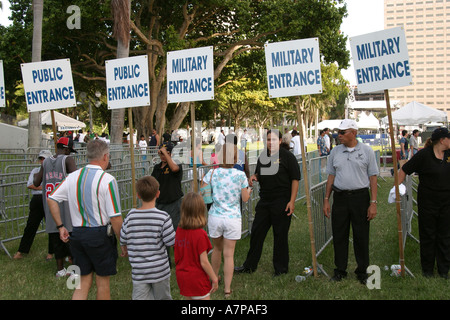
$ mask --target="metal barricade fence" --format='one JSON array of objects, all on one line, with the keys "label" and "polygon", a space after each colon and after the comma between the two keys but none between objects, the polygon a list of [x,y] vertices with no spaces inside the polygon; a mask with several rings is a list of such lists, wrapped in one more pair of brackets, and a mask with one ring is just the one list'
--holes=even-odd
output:
[{"label": "metal barricade fence", "polygon": [[414,195],[417,191],[416,187],[417,183],[414,177],[408,174],[405,178],[404,182],[403,182],[406,188],[406,192],[405,195],[401,196],[401,216],[402,234],[403,248],[405,248],[406,240],[408,236],[415,240],[415,241],[419,243],[419,241],[412,233],[412,220],[417,214],[414,209],[414,203],[416,203],[416,198]]},{"label": "metal barricade fence", "polygon": [[314,186],[321,183],[323,181],[327,180],[326,168],[327,164],[327,158],[325,155],[324,157],[320,157],[312,158],[308,160],[308,166],[309,182],[310,186]]},{"label": "metal barricade fence", "polygon": [[[418,239],[412,235],[412,221],[413,217],[418,214],[414,210],[413,203],[416,202],[413,191],[416,191],[413,186],[416,185],[415,179],[411,176],[407,175],[403,183],[406,188],[406,193],[401,196],[400,203],[401,222],[402,234],[402,243],[403,253],[405,250],[406,240],[408,236],[415,240],[418,244],[419,243]],[[405,264],[405,272],[414,278],[414,275]]]},{"label": "metal barricade fence", "polygon": [[[0,177],[0,231],[1,229],[0,242],[1,246],[6,253],[10,256],[3,243],[4,242],[14,240],[21,237],[27,221],[29,212],[29,203],[31,199],[31,192],[26,188],[26,184],[29,174],[27,174],[23,181],[6,182],[4,177]],[[43,225],[38,232],[42,232]]]},{"label": "metal barricade fence", "polygon": [[[16,156],[15,165],[11,165],[8,169],[10,173],[0,175],[0,243],[5,252],[10,255],[2,243],[21,238],[28,216],[28,208],[32,193],[25,187],[31,169],[38,164],[30,164],[31,159],[37,159],[37,154],[21,154]],[[119,186],[122,212],[126,214],[133,206],[131,178],[130,150],[121,146],[112,146],[110,151],[112,158],[112,169],[106,170],[116,178]],[[312,210],[320,215],[323,199],[319,198],[320,192],[315,189],[324,188],[326,161],[326,157],[317,157],[317,151],[313,151],[306,154],[308,172],[310,179],[310,189],[315,191],[311,194]],[[145,154],[135,148],[135,178],[138,179],[143,176],[151,174],[154,164],[160,159],[156,155],[155,150]],[[259,199],[259,185],[255,183],[251,198],[248,202],[242,204],[242,233],[245,237],[250,233],[254,217],[255,207]],[[191,169],[188,164],[183,164],[183,171],[182,188],[184,193],[192,190],[193,178],[188,174]],[[78,149],[78,153],[74,155],[78,167],[83,167],[87,162],[85,149]],[[326,221],[314,219],[314,227],[319,237],[323,237],[322,229],[329,230]],[[304,199],[305,193],[301,159],[298,161],[302,176],[296,201]],[[251,152],[250,175],[254,172],[257,158],[261,150]],[[198,168],[205,173],[213,166],[211,165]],[[44,222],[38,232],[42,232],[44,228]],[[17,159],[25,161],[19,164]],[[332,239],[327,239],[326,244]],[[324,233],[329,236],[328,232]]]},{"label": "metal barricade fence", "polygon": [[[326,217],[323,212],[323,205],[326,189],[326,185],[327,181],[325,180],[311,187],[310,191],[311,203],[311,212],[314,236],[315,246],[316,250],[315,255],[317,263],[317,266],[322,273],[326,276],[329,277],[323,268],[321,264],[318,263],[318,257],[332,240],[333,236],[332,237],[331,217],[329,218]],[[331,195],[329,199],[330,206],[332,206],[333,201],[333,197]]]}]

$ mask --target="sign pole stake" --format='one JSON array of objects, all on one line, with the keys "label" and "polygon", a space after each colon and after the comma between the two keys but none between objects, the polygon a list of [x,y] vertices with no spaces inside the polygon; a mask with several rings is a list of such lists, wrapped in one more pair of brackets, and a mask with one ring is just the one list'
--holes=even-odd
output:
[{"label": "sign pole stake", "polygon": [[405,273],[404,249],[403,246],[403,235],[401,219],[401,209],[400,204],[401,200],[399,191],[398,178],[398,164],[394,136],[393,124],[391,110],[390,105],[389,92],[386,88],[385,92],[384,90],[388,117],[389,123],[390,138],[391,142],[392,155],[394,170],[394,179],[396,199],[397,222],[398,228],[399,249],[400,257],[401,272],[401,276],[404,277]]},{"label": "sign pole stake", "polygon": [[297,97],[296,102],[298,119],[299,125],[301,153],[302,157],[302,162],[303,176],[305,187],[305,193],[307,205],[307,211],[309,228],[311,249],[314,277],[317,278],[318,276],[317,266],[316,251],[314,233],[311,209],[310,189],[309,187],[308,174],[306,164],[307,161],[305,151],[304,144],[303,121],[303,115],[302,111],[300,107],[299,97]]},{"label": "sign pole stake", "polygon": [[56,123],[55,119],[54,110],[51,110],[52,127],[53,132],[53,136],[55,152],[56,154],[57,146],[57,136]]},{"label": "sign pole stake", "polygon": [[197,177],[198,175],[197,173],[196,152],[195,129],[195,104],[194,102],[190,102],[191,122],[191,144],[192,152],[193,172],[193,190],[196,194],[198,191],[198,181]]},{"label": "sign pole stake", "polygon": [[132,172],[131,171],[132,176],[131,178],[132,198],[132,204],[133,208],[136,208],[136,196],[135,175],[135,170],[134,149],[134,134],[133,123],[132,112],[131,108],[128,108],[128,113],[130,132],[130,157]]}]

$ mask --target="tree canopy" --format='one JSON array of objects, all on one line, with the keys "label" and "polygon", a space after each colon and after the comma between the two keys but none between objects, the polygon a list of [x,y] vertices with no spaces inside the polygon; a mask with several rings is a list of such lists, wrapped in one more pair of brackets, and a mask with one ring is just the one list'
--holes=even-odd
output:
[{"label": "tree canopy", "polygon": [[[349,64],[349,53],[345,46],[347,37],[338,30],[347,11],[343,0],[274,0],[270,1],[252,0],[211,0],[207,1],[153,0],[136,0],[131,2],[130,43],[130,56],[145,54],[149,57],[151,107],[132,108],[138,133],[146,134],[154,127],[161,133],[166,125],[172,130],[180,124],[189,110],[188,103],[170,107],[167,102],[166,79],[166,55],[168,51],[207,46],[214,46],[215,67],[214,74],[216,88],[225,88],[231,80],[265,83],[264,61],[263,57],[264,43],[318,37],[322,60],[325,65],[335,64],[337,69],[347,68]],[[105,60],[116,58],[117,42],[113,34],[113,20],[111,12],[111,2],[107,0],[44,0],[42,60],[70,58],[77,91],[105,91]],[[19,63],[30,62],[31,31],[32,27],[31,0],[11,0],[13,24],[0,30],[5,36],[0,41],[0,59],[5,60],[6,76],[11,95],[13,86],[21,79]],[[68,29],[67,22],[72,13],[65,12],[70,5],[77,5],[81,10],[81,29]],[[15,39],[16,47],[7,50],[11,40]],[[168,108],[172,118],[166,119]],[[230,67],[235,61],[239,61],[239,65]]]}]

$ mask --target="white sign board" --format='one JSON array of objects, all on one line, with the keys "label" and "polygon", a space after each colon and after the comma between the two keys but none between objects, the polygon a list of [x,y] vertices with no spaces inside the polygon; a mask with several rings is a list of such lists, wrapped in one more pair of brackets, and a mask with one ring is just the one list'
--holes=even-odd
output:
[{"label": "white sign board", "polygon": [[6,96],[5,90],[4,73],[3,66],[3,62],[4,61],[0,60],[0,108],[2,108],[6,106],[6,101],[5,94]]},{"label": "white sign board", "polygon": [[269,97],[273,98],[314,94],[322,93],[321,68],[318,38],[310,38],[308,39],[296,40],[267,44],[265,46],[266,67]]},{"label": "white sign board", "polygon": [[351,51],[354,64],[357,86],[359,93],[365,93],[412,85],[412,78],[407,45],[404,30],[400,27],[394,28],[353,37],[350,40]]},{"label": "white sign board", "polygon": [[214,100],[214,74],[213,51],[213,46],[167,52],[167,99],[168,103],[184,102],[210,100]]},{"label": "white sign board", "polygon": [[28,112],[32,112],[49,110],[73,107],[76,107],[76,101],[70,61],[69,59],[61,59],[59,60],[54,60],[39,62],[21,64],[22,75]]},{"label": "white sign board", "polygon": [[108,109],[117,109],[129,107],[146,106],[150,106],[150,92],[148,66],[148,56],[146,55],[109,60],[105,62],[106,70],[107,101],[108,105]]}]

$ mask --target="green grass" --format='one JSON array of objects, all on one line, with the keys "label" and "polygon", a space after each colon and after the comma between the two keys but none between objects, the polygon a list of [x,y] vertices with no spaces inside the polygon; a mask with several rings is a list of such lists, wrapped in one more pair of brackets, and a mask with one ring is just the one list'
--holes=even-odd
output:
[{"label": "green grass", "polygon": [[[349,268],[349,276],[339,283],[330,282],[326,276],[320,274],[318,278],[308,277],[306,281],[298,283],[294,280],[296,275],[301,273],[305,267],[311,266],[311,253],[306,205],[303,200],[297,203],[295,215],[299,218],[293,218],[290,231],[290,270],[288,274],[273,278],[272,255],[272,233],[270,229],[265,242],[262,258],[257,271],[252,274],[235,275],[232,284],[232,299],[249,300],[431,300],[450,299],[449,283],[441,278],[423,278],[420,271],[419,246],[411,237],[407,239],[405,249],[405,264],[415,277],[407,276],[400,278],[390,276],[390,271],[385,271],[383,267],[398,264],[399,258],[397,223],[395,204],[387,204],[388,193],[393,183],[393,178],[386,178],[386,182],[380,179],[378,214],[371,224],[371,263],[381,268],[381,289],[370,290],[357,281],[352,271],[357,267],[350,247]],[[0,251],[0,300],[70,300],[72,295],[72,290],[67,289],[65,279],[55,279],[56,265],[54,261],[46,262],[44,258],[46,254],[47,234],[38,234],[31,251],[24,259],[15,261],[10,259],[4,252]],[[117,300],[131,300],[132,285],[130,264],[126,258],[118,258],[118,275],[111,277],[111,298]],[[332,243],[331,243],[317,259],[327,273],[331,274],[334,267]],[[245,260],[249,245],[249,236],[237,242],[234,264],[239,265]],[[172,297],[176,300],[181,300],[175,276],[175,271],[173,268],[171,280]],[[10,253],[14,254],[20,244],[18,240],[5,243]],[[217,292],[212,295],[213,300],[223,300],[223,283]],[[413,219],[413,234],[418,238],[417,219]],[[95,290],[91,290],[90,299],[95,299]]]}]

